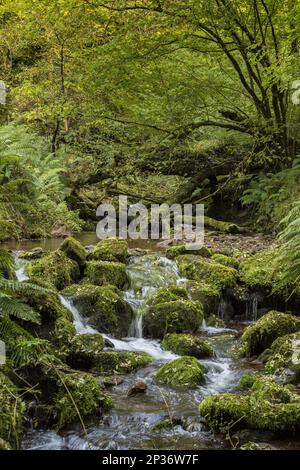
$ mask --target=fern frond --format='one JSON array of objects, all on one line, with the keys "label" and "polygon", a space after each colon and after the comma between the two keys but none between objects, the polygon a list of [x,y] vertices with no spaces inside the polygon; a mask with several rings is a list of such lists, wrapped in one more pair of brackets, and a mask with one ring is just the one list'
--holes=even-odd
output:
[{"label": "fern frond", "polygon": [[29,306],[18,300],[13,298],[6,294],[0,293],[0,315],[8,316],[12,316],[25,321],[29,321],[36,324],[41,324],[41,318],[39,314]]}]

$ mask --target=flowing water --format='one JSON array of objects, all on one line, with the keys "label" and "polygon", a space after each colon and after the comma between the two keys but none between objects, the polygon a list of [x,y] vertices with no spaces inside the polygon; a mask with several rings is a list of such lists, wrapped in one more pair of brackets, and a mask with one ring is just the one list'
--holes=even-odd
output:
[{"label": "flowing water", "polygon": [[[133,307],[135,314],[135,320],[129,327],[128,337],[121,340],[105,335],[113,344],[116,351],[137,351],[149,353],[153,359],[153,364],[123,377],[123,382],[109,390],[114,402],[114,407],[110,413],[96,423],[86,424],[87,433],[83,434],[82,429],[78,426],[58,434],[50,430],[29,430],[24,436],[22,445],[24,449],[127,449],[135,448],[152,449],[218,449],[223,447],[222,441],[216,439],[205,430],[198,413],[198,405],[204,397],[210,394],[234,390],[241,375],[252,367],[238,362],[230,352],[236,340],[237,331],[229,328],[214,328],[203,325],[201,335],[212,343],[216,354],[214,358],[200,361],[207,369],[205,384],[194,390],[174,390],[158,386],[153,379],[154,372],[164,363],[177,357],[173,352],[162,350],[159,341],[143,338],[143,316],[148,298],[160,288],[172,284],[184,285],[185,279],[180,278],[177,265],[158,253],[148,255],[132,257],[127,269],[131,282],[130,289],[124,292],[124,298]],[[84,317],[72,303],[72,301],[61,296],[61,303],[72,313],[77,334],[90,333],[102,333],[89,326]],[[179,423],[171,429],[157,431],[153,429],[153,425],[163,419],[172,416]],[[141,380],[148,385],[147,393],[128,397],[128,391],[134,383]],[[17,259],[17,275],[19,280],[27,279],[23,267]]]}]

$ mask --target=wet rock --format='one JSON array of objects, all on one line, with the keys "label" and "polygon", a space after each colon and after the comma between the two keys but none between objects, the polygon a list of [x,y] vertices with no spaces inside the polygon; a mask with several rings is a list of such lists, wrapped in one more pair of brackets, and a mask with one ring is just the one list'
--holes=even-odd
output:
[{"label": "wet rock", "polygon": [[20,253],[19,257],[20,259],[24,259],[33,260],[38,259],[45,255],[45,251],[44,249],[40,247],[36,247],[29,251]]},{"label": "wet rock", "polygon": [[170,334],[165,336],[161,344],[163,349],[172,351],[176,354],[184,356],[184,355],[191,356],[198,358],[198,359],[212,357],[214,353],[212,347],[208,341],[202,339],[197,336],[189,334]]},{"label": "wet rock", "polygon": [[246,443],[240,447],[240,450],[244,450],[249,451],[249,450],[260,451],[275,450],[277,449],[273,446],[265,442],[262,442],[258,443],[250,441]]},{"label": "wet rock", "polygon": [[249,429],[243,429],[238,431],[232,435],[232,439],[233,443],[240,446],[250,441],[259,443],[260,442],[268,442],[272,441],[276,439],[276,435],[272,432],[268,431],[261,431]]},{"label": "wet rock", "polygon": [[85,250],[86,250],[88,254],[93,253],[93,252],[95,249],[95,245],[87,245],[86,247],[85,245]]},{"label": "wet rock", "polygon": [[157,382],[163,385],[166,385],[173,388],[194,388],[199,385],[203,382],[205,369],[197,360],[196,358],[188,356],[183,356],[168,363],[159,368],[154,377]]},{"label": "wet rock", "polygon": [[111,377],[103,377],[105,378],[101,379],[101,383],[106,387],[108,388],[120,385],[121,384],[124,382],[124,379],[120,377],[113,376]]},{"label": "wet rock", "polygon": [[86,262],[87,253],[85,249],[82,244],[72,237],[69,237],[64,240],[62,244],[60,245],[59,250],[64,252],[68,258],[69,258],[78,263],[78,265],[82,268],[85,266]]},{"label": "wet rock", "polygon": [[160,420],[152,426],[152,430],[154,431],[158,431],[168,429],[170,429],[176,426],[183,426],[183,420],[181,417],[171,416],[167,416]]},{"label": "wet rock", "polygon": [[112,341],[107,338],[104,338],[104,345],[106,348],[110,348],[114,349],[115,347]]},{"label": "wet rock", "polygon": [[127,394],[129,396],[131,396],[139,394],[145,394],[148,388],[147,384],[146,383],[142,381],[138,381],[130,388]]}]

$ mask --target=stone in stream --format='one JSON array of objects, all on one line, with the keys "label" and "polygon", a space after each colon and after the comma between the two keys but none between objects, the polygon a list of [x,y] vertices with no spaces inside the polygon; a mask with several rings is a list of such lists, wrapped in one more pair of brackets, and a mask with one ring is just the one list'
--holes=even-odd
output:
[{"label": "stone in stream", "polygon": [[107,338],[104,338],[104,343],[105,347],[113,349],[115,348],[115,346],[111,340]]},{"label": "stone in stream", "polygon": [[252,429],[262,431],[269,431],[279,436],[292,436],[298,434],[300,430],[300,404],[298,395],[293,392],[289,386],[283,386],[276,383],[269,377],[247,376],[241,379],[241,384],[248,392],[242,395],[227,393],[212,395],[207,397],[201,402],[199,407],[200,413],[205,419],[207,424],[213,431],[223,433],[230,427],[232,433],[241,429]]},{"label": "stone in stream", "polygon": [[125,263],[128,256],[128,243],[126,240],[113,238],[107,238],[109,239],[102,240],[97,244],[93,252],[89,254],[88,258],[89,260],[104,261],[111,261]]},{"label": "stone in stream", "polygon": [[72,237],[67,237],[62,243],[59,248],[59,250],[64,252],[68,258],[69,258],[76,262],[81,267],[79,268],[84,268],[86,264],[87,253],[83,245],[75,239]]},{"label": "stone in stream", "polygon": [[188,356],[183,356],[168,363],[159,368],[154,377],[156,381],[160,384],[168,386],[174,388],[194,388],[203,383],[205,370],[203,366],[198,362],[196,358]]},{"label": "stone in stream", "polygon": [[38,259],[45,255],[45,251],[44,249],[40,247],[36,247],[29,251],[20,253],[19,258],[22,259],[33,260]]},{"label": "stone in stream", "polygon": [[109,261],[88,261],[87,263],[85,272],[84,283],[99,286],[106,284],[116,285],[115,286],[120,289],[125,289],[129,286],[130,282],[126,272],[126,266],[124,263]]},{"label": "stone in stream", "polygon": [[261,354],[265,350],[271,346],[276,339],[287,334],[294,333],[300,330],[300,318],[290,314],[274,311],[270,311],[262,317],[253,325],[248,326],[245,330],[241,338],[242,347],[241,354],[248,357]]},{"label": "stone in stream", "polygon": [[142,381],[138,381],[130,388],[127,394],[127,396],[131,396],[139,394],[145,394],[148,388],[148,387],[146,383]]},{"label": "stone in stream", "polygon": [[166,350],[169,350],[179,355],[186,355],[195,357],[199,359],[212,357],[214,353],[212,347],[208,341],[202,339],[195,335],[187,334],[175,334],[169,334],[165,336],[161,344],[162,348]]}]

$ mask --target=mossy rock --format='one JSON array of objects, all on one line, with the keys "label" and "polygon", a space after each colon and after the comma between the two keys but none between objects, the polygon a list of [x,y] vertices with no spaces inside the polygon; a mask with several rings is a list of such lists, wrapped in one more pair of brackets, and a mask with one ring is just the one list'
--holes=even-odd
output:
[{"label": "mossy rock", "polygon": [[78,241],[72,237],[67,237],[62,243],[59,248],[59,250],[65,253],[67,257],[71,259],[77,263],[82,268],[85,266],[86,262],[87,253],[83,245]]},{"label": "mossy rock", "polygon": [[290,314],[282,313],[275,311],[270,311],[258,320],[256,324],[248,326],[245,330],[241,338],[242,346],[242,356],[249,356],[258,355],[271,346],[274,340],[287,334],[296,332],[300,330],[300,319]]},{"label": "mossy rock", "polygon": [[156,338],[162,338],[168,333],[196,333],[202,325],[203,319],[203,308],[201,303],[189,300],[177,300],[174,301],[157,304],[150,307],[144,317],[144,330],[147,335]]},{"label": "mossy rock", "polygon": [[105,352],[97,353],[97,364],[93,367],[93,371],[100,374],[119,374],[130,373],[139,368],[148,366],[152,361],[152,357],[149,355],[144,353],[128,352],[119,352],[115,351],[111,352]]},{"label": "mossy rock", "polygon": [[[20,296],[21,300],[25,303],[31,307],[41,315],[42,324],[50,324],[54,322],[59,318],[65,318],[71,321],[73,320],[71,312],[63,306],[59,297],[56,291],[52,290],[30,290],[28,294],[24,293]],[[29,281],[32,283],[32,280]]]},{"label": "mossy rock", "polygon": [[36,248],[26,252],[25,251],[20,253],[19,256],[20,259],[33,260],[39,259],[45,255],[45,251],[44,249],[40,247],[36,247]]},{"label": "mossy rock", "polygon": [[68,425],[102,413],[110,409],[112,405],[111,397],[105,393],[102,387],[99,383],[98,379],[89,374],[82,372],[70,372],[72,373],[61,374],[57,382],[57,391],[53,398],[53,412],[55,419],[57,430],[64,428]]},{"label": "mossy rock", "polygon": [[37,260],[31,262],[26,265],[25,270],[29,277],[36,277],[50,284],[59,290],[61,290],[75,282],[79,281],[80,277],[80,272],[78,264],[74,261],[70,259],[61,251],[56,251]]},{"label": "mossy rock", "polygon": [[211,327],[218,327],[223,328],[225,327],[225,323],[224,322],[221,318],[216,315],[212,314],[213,315],[209,315],[205,320],[206,324],[206,326]]},{"label": "mossy rock", "polygon": [[204,246],[196,250],[189,250],[186,245],[176,245],[178,246],[173,246],[167,249],[166,252],[166,256],[170,259],[174,259],[178,256],[184,254],[188,254],[199,255],[205,257],[211,257],[213,251],[205,246]]},{"label": "mossy rock", "polygon": [[71,342],[76,335],[76,329],[72,321],[64,317],[60,317],[55,321],[50,334],[50,339],[53,344],[60,349],[61,353],[65,353],[69,350]]},{"label": "mossy rock", "polygon": [[113,238],[107,238],[109,239],[102,240],[97,244],[94,251],[90,254],[88,258],[89,260],[104,261],[112,261],[124,263],[126,262],[128,255],[128,244],[126,240]]},{"label": "mossy rock", "polygon": [[164,287],[161,288],[154,294],[150,296],[147,302],[148,305],[156,305],[161,303],[174,301],[182,299],[188,300],[189,299],[187,290],[183,287],[175,285],[166,288]]},{"label": "mossy rock", "polygon": [[64,295],[71,298],[76,308],[85,316],[89,318],[89,323],[98,330],[104,333],[111,334],[117,337],[125,337],[128,333],[129,327],[134,317],[134,313],[130,305],[123,299],[121,294],[115,286],[108,285],[102,286],[97,286],[83,284],[71,286],[63,291]]},{"label": "mossy rock", "polygon": [[237,271],[233,268],[213,261],[213,260],[201,257],[197,257],[193,255],[180,255],[177,259],[181,275],[198,282],[204,283],[219,289],[219,290],[234,286],[237,279]]},{"label": "mossy rock", "polygon": [[300,332],[292,334],[286,335],[278,338],[273,342],[270,348],[267,352],[267,359],[265,365],[266,372],[275,375],[282,376],[286,380],[292,381],[298,383],[300,380]]},{"label": "mossy rock", "polygon": [[274,270],[274,261],[276,257],[277,249],[272,247],[262,250],[261,250],[240,263],[239,268],[239,274],[240,280],[250,287],[258,289],[270,293],[275,285],[277,284],[280,278],[280,272]]},{"label": "mossy rock", "polygon": [[79,369],[90,370],[98,361],[98,355],[103,351],[104,345],[104,341],[103,337],[99,334],[82,334],[74,337],[71,341],[69,345],[68,355],[66,360],[69,365],[74,368]]},{"label": "mossy rock", "polygon": [[1,404],[0,411],[0,438],[5,444],[15,448],[19,448],[20,437],[22,430],[22,423],[25,410],[25,406],[23,402],[19,397],[19,392],[16,386],[12,383],[10,379],[0,371],[0,400]]},{"label": "mossy rock", "polygon": [[205,370],[195,357],[183,356],[168,363],[159,368],[155,375],[155,379],[159,384],[166,385],[173,388],[195,388],[203,382]]},{"label": "mossy rock", "polygon": [[249,392],[247,395],[238,395],[226,393],[210,396],[204,399],[200,405],[200,413],[205,419],[210,428],[217,432],[227,434],[229,429],[231,432],[237,429],[253,429],[265,431],[271,431],[280,435],[289,436],[297,434],[300,429],[300,404],[299,397],[291,392],[289,388],[279,385],[267,378],[257,378],[253,383]]},{"label": "mossy rock", "polygon": [[126,268],[125,264],[117,262],[101,261],[88,261],[85,272],[85,278],[84,282],[98,286],[106,284],[110,284],[114,285],[120,289],[124,289],[129,286],[129,279],[126,272]]},{"label": "mossy rock", "polygon": [[219,304],[221,297],[221,289],[213,284],[207,284],[203,282],[188,281],[186,286],[190,299],[196,301],[200,301],[203,306],[205,317],[213,313],[213,312],[217,312]]},{"label": "mossy rock", "polygon": [[178,334],[170,334],[165,336],[161,344],[163,349],[172,351],[176,354],[184,356],[192,356],[198,358],[198,359],[212,357],[213,355],[213,349],[209,342],[200,338],[197,336],[189,334]]},{"label": "mossy rock", "polygon": [[238,269],[239,265],[239,263],[236,258],[219,253],[216,253],[212,255],[212,260],[220,264],[222,264],[225,266],[231,267],[237,269]]}]

